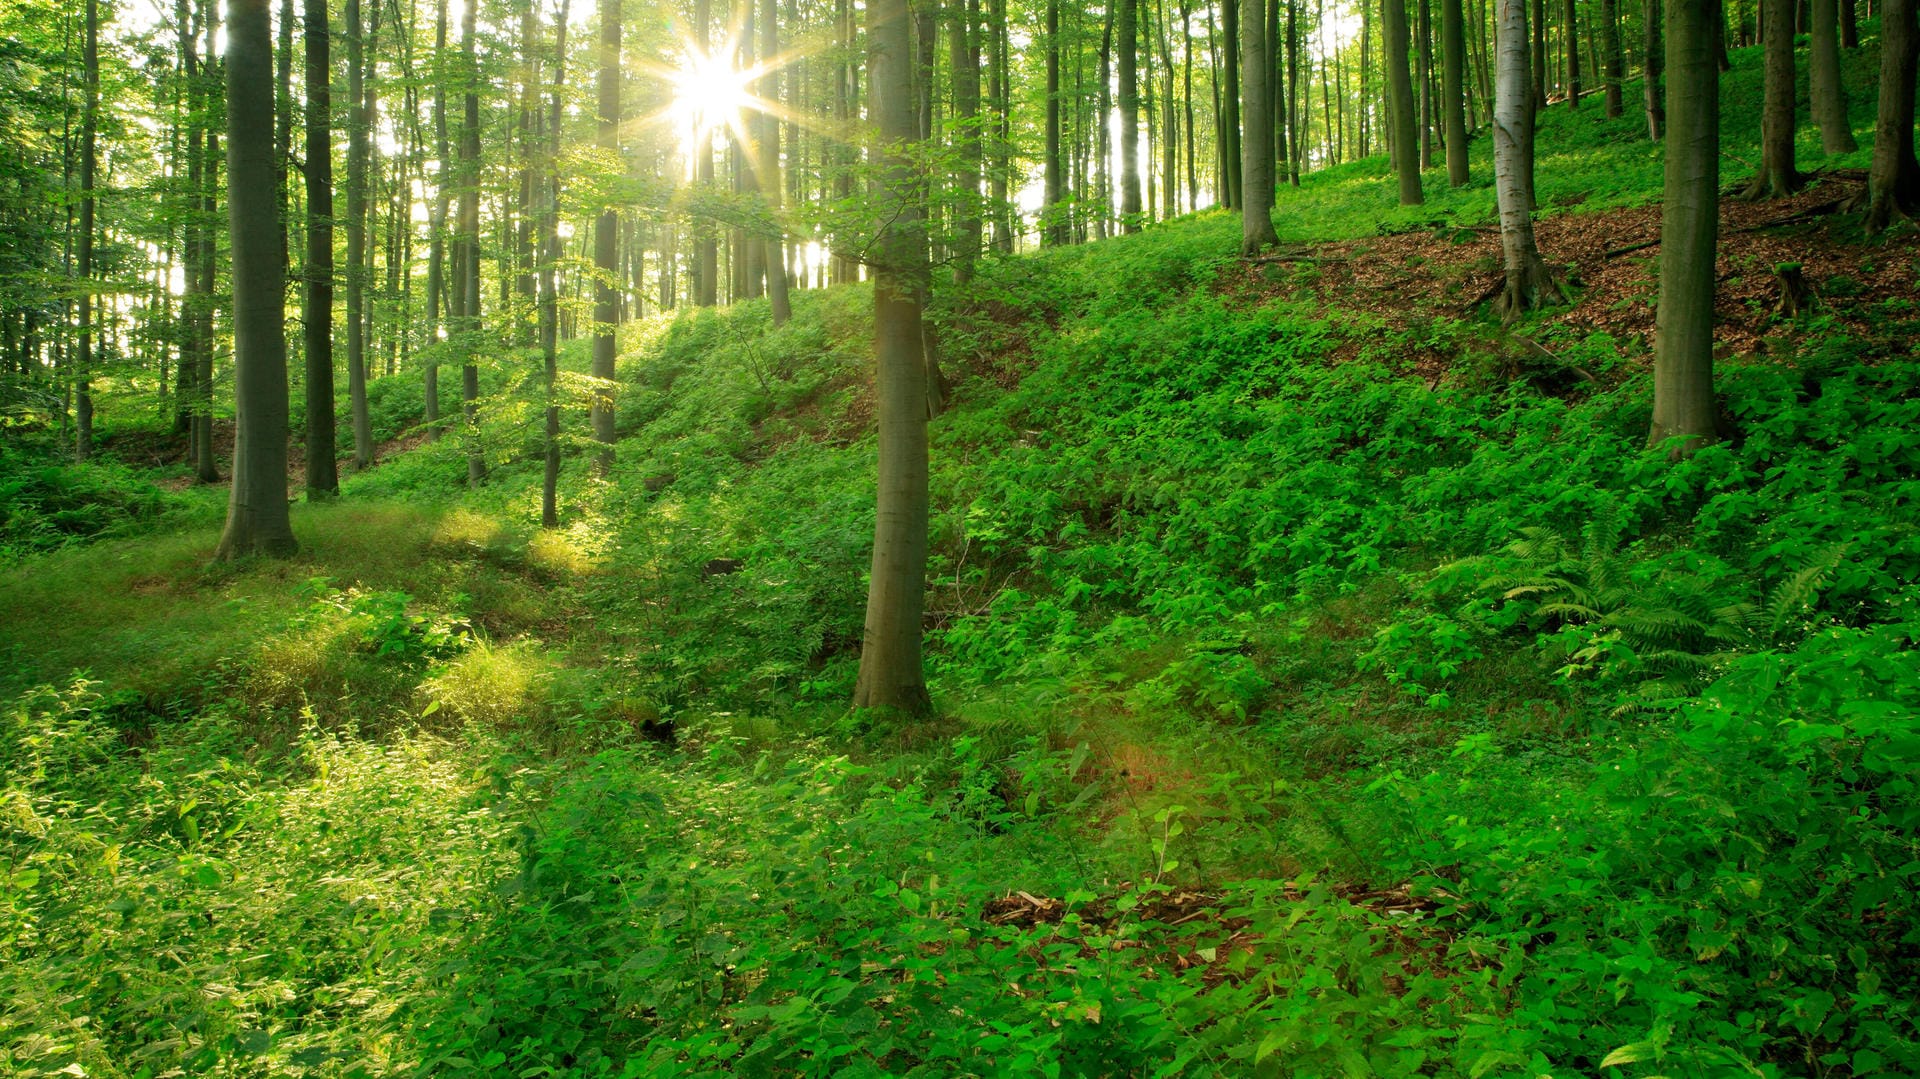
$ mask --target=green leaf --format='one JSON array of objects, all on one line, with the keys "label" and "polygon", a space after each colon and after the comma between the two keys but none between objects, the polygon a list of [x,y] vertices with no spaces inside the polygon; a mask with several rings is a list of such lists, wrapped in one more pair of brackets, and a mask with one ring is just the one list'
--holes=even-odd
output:
[{"label": "green leaf", "polygon": [[898,894],[898,898],[902,905],[911,912],[917,914],[921,907],[921,896],[916,891],[903,887]]},{"label": "green leaf", "polygon": [[1601,1062],[1601,1068],[1621,1066],[1649,1059],[1656,1055],[1657,1047],[1651,1042],[1640,1042],[1621,1046],[1610,1052]]}]

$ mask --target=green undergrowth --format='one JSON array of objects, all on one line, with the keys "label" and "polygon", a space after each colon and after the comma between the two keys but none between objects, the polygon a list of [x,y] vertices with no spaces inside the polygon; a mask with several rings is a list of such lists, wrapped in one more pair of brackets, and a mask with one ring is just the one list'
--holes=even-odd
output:
[{"label": "green undergrowth", "polygon": [[[503,378],[477,443],[454,431],[347,479],[340,502],[296,507],[297,559],[208,568],[212,521],[34,555],[0,572],[7,706],[0,716],[0,1070],[29,1075],[673,1075],[1900,1076],[1920,1071],[1916,1026],[1920,631],[1920,366],[1899,344],[1920,328],[1901,304],[1861,311],[1862,337],[1818,316],[1771,327],[1767,355],[1723,361],[1718,381],[1734,437],[1679,461],[1644,445],[1651,400],[1644,353],[1601,335],[1529,350],[1491,322],[1426,317],[1408,326],[1230,288],[1235,222],[1210,214],[1107,243],[983,263],[973,284],[933,304],[955,403],[934,422],[927,656],[938,714],[920,722],[850,711],[873,517],[868,289],[803,290],[781,329],[758,302],[635,324],[623,340],[619,445],[603,479],[578,441],[566,445],[560,530],[538,531],[540,442],[525,386]],[[398,380],[375,396],[397,418],[412,408]],[[488,483],[465,489],[466,454],[481,447]],[[1339,202],[1337,169],[1298,197]]]}]

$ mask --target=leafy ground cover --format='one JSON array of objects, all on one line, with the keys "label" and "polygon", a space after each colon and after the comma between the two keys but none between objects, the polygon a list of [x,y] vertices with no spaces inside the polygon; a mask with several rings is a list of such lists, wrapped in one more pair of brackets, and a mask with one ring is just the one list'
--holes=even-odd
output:
[{"label": "leafy ground cover", "polygon": [[[416,444],[295,516],[297,559],[208,569],[212,517],[22,557],[5,572],[0,727],[0,1064],[22,1075],[1906,1075],[1920,1069],[1915,1023],[1920,746],[1920,539],[1911,516],[1920,464],[1920,314],[1894,285],[1913,270],[1909,235],[1864,248],[1832,214],[1729,236],[1729,258],[1793,243],[1825,305],[1798,317],[1739,310],[1719,380],[1735,437],[1677,464],[1647,448],[1647,356],[1614,308],[1646,301],[1643,283],[1588,270],[1577,307],[1504,329],[1465,305],[1482,239],[1457,227],[1375,236],[1378,163],[1311,177],[1277,214],[1319,260],[1250,267],[1230,257],[1238,223],[1216,213],[1100,245],[996,262],[934,309],[959,393],[936,425],[929,653],[941,718],[908,728],[849,711],[872,515],[865,289],[804,292],[779,331],[757,303],[636,326],[623,344],[621,442],[606,481],[569,458],[565,529],[537,531],[538,467],[523,408],[498,408],[486,487],[463,491],[465,445],[453,437]],[[1622,170],[1625,124],[1567,165],[1626,178],[1542,223],[1631,245],[1658,169]],[[412,380],[378,379],[382,439],[418,411]],[[1787,216],[1826,197],[1738,212]],[[1819,261],[1848,250],[1872,271]]]}]

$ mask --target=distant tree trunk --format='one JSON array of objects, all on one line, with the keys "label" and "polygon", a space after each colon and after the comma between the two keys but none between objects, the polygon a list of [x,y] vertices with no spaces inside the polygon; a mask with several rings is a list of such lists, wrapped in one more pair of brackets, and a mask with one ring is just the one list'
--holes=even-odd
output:
[{"label": "distant tree trunk", "polygon": [[274,91],[269,0],[229,0],[226,77],[229,230],[232,262],[233,316],[237,429],[228,517],[214,557],[219,562],[256,554],[287,557],[298,549],[289,522],[287,490],[288,388],[284,333],[284,276],[278,235],[274,160]]},{"label": "distant tree trunk", "polygon": [[1846,94],[1842,83],[1838,36],[1838,0],[1812,0],[1811,50],[1809,58],[1812,110],[1821,134],[1823,151],[1829,155],[1853,152],[1857,147],[1849,122]]},{"label": "distant tree trunk", "polygon": [[1095,158],[1095,173],[1097,192],[1094,202],[1096,239],[1106,239],[1109,235],[1115,200],[1114,183],[1112,174],[1111,89],[1111,55],[1117,0],[1107,0],[1104,6],[1102,43],[1098,56],[1097,144]]},{"label": "distant tree trunk", "polygon": [[1568,107],[1578,108],[1582,91],[1577,22],[1577,9],[1576,0],[1564,0],[1564,24],[1563,28],[1568,86]]},{"label": "distant tree trunk", "polygon": [[[1230,209],[1242,208],[1244,201],[1242,135],[1240,108],[1242,97],[1240,82],[1241,58],[1244,52],[1238,25],[1240,0],[1224,0],[1221,4],[1224,77],[1221,118],[1218,130],[1224,168],[1223,205]],[[1267,230],[1271,230],[1269,202]]]},{"label": "distant tree trunk", "polygon": [[372,466],[373,456],[366,393],[366,328],[365,317],[367,201],[371,119],[366,104],[366,57],[360,0],[345,0],[349,115],[349,137],[347,191],[347,244],[346,305],[347,357],[350,406],[354,436],[354,469],[361,472]]},{"label": "distant tree trunk", "polygon": [[1047,0],[1045,15],[1045,136],[1042,220],[1044,240],[1047,244],[1057,246],[1067,243],[1068,232],[1061,205],[1063,197],[1063,168],[1061,154],[1059,23],[1058,0]]},{"label": "distant tree trunk", "polygon": [[1713,314],[1719,190],[1719,85],[1715,26],[1719,5],[1717,0],[1666,0],[1666,66],[1669,77],[1668,129],[1665,156],[1653,416],[1648,443],[1656,446],[1675,436],[1684,438],[1681,455],[1718,438],[1713,380]]},{"label": "distant tree trunk", "polygon": [[[543,164],[545,202],[541,232],[541,255],[538,275],[540,304],[539,325],[545,391],[544,458],[542,497],[542,527],[551,529],[559,526],[557,488],[560,469],[560,409],[557,374],[558,304],[556,267],[562,251],[559,234],[560,162],[569,2],[561,0],[555,23],[554,72],[548,108],[546,158]],[[662,307],[669,305],[667,274],[663,268]]]},{"label": "distant tree trunk", "polygon": [[1643,0],[1643,63],[1644,69],[1643,94],[1648,133],[1651,140],[1658,141],[1663,137],[1665,122],[1662,88],[1663,46],[1661,33],[1662,11],[1662,0]]},{"label": "distant tree trunk", "polygon": [[1118,4],[1116,32],[1117,44],[1117,101],[1120,123],[1121,225],[1125,233],[1139,232],[1141,225],[1142,203],[1141,182],[1138,169],[1139,113],[1137,66],[1137,13],[1139,0],[1115,0]]},{"label": "distant tree trunk", "polygon": [[1762,114],[1761,167],[1741,195],[1744,199],[1757,200],[1787,196],[1799,190],[1804,181],[1795,164],[1795,127],[1794,0],[1760,0],[1764,57],[1765,84]]},{"label": "distant tree trunk", "polygon": [[[1535,112],[1544,110],[1547,104],[1548,83],[1547,68],[1546,27],[1547,17],[1545,0],[1532,0],[1531,49],[1531,78],[1532,96]],[[1500,46],[1496,37],[1496,50]]]},{"label": "distant tree trunk", "polygon": [[93,404],[90,389],[94,337],[93,264],[96,194],[97,131],[99,106],[98,15],[97,0],[86,0],[83,70],[85,100],[83,109],[77,273],[80,279],[78,352],[74,381],[75,415],[75,459],[85,463],[91,456],[93,445]]},{"label": "distant tree trunk", "polygon": [[916,201],[920,188],[909,150],[916,132],[911,93],[908,17],[906,0],[868,0],[868,61],[871,109],[886,156],[881,196],[890,205],[875,267],[875,320],[879,446],[879,476],[875,536],[855,707],[887,709],[915,717],[931,710],[921,655],[928,512],[927,374],[923,354],[918,279],[924,275],[924,243]]},{"label": "distant tree trunk", "polygon": [[333,250],[333,194],[330,77],[330,27],[326,0],[306,0],[304,7],[305,185],[307,211],[302,314],[306,380],[306,491],[309,502],[329,498],[338,494],[338,485],[332,342]]},{"label": "distant tree trunk", "polygon": [[1563,301],[1560,289],[1545,266],[1537,247],[1530,214],[1534,199],[1531,168],[1535,115],[1526,83],[1528,69],[1525,0],[1498,0],[1496,96],[1494,128],[1495,180],[1505,272],[1505,286],[1494,307],[1509,321],[1534,308]]},{"label": "distant tree trunk", "polygon": [[[214,299],[217,294],[217,265],[216,222],[219,205],[221,151],[217,132],[210,124],[205,132],[203,164],[201,169],[199,250],[196,261],[201,302],[196,310],[194,336],[196,343],[192,445],[197,482],[210,484],[219,482],[213,445],[213,367],[215,348]],[[221,66],[213,59],[219,32],[221,5],[213,0],[202,0],[202,15],[207,61],[202,67],[203,74],[217,86],[224,75]],[[202,96],[202,108],[211,112],[222,99],[210,86]]]},{"label": "distant tree trunk", "polygon": [[1619,20],[1618,0],[1601,0],[1601,37],[1604,86],[1604,113],[1607,118],[1617,118],[1623,114],[1623,85],[1625,74],[1625,66]]},{"label": "distant tree trunk", "polygon": [[[694,300],[695,306],[710,307],[718,303],[718,244],[716,227],[711,219],[701,216],[695,219]],[[703,191],[711,191],[715,179],[711,136],[710,132],[703,132],[696,138],[693,152],[696,159],[695,176]],[[694,0],[694,27],[696,48],[701,55],[708,55],[712,49],[710,38],[712,18],[710,0]]]},{"label": "distant tree trunk", "polygon": [[1920,213],[1920,164],[1916,164],[1914,135],[1916,68],[1920,66],[1920,32],[1916,32],[1916,0],[1882,0],[1878,8],[1881,18],[1881,68],[1874,151],[1870,169],[1864,227],[1874,235],[1886,229],[1897,216],[1911,217]]},{"label": "distant tree trunk", "polygon": [[463,417],[469,441],[467,479],[471,487],[484,481],[486,474],[485,456],[478,429],[479,378],[476,357],[481,327],[481,297],[479,259],[479,162],[481,138],[478,88],[480,77],[475,45],[477,3],[466,3],[462,17],[461,80],[463,87],[463,117],[459,155],[459,212],[456,266],[460,300],[458,310],[461,336]]},{"label": "distant tree trunk", "polygon": [[[615,437],[615,361],[619,295],[617,287],[619,216],[614,205],[606,205],[600,213],[594,230],[595,300],[591,369],[595,382],[589,408],[593,438],[601,445],[593,461],[596,474],[605,477],[612,469]],[[621,0],[598,0],[600,27],[597,97],[597,148],[611,160],[619,160],[619,129],[621,108],[620,71],[622,23]]]},{"label": "distant tree trunk", "polygon": [[1270,101],[1267,83],[1273,68],[1267,60],[1263,0],[1240,0],[1241,85],[1245,120],[1242,147],[1242,254],[1250,255],[1278,242],[1271,215],[1275,191]]},{"label": "distant tree trunk", "polygon": [[[429,327],[435,344],[445,340],[445,326],[454,305],[449,294],[447,258],[447,222],[452,188],[453,160],[448,132],[446,85],[448,81],[446,67],[448,28],[447,0],[436,0],[433,88],[433,120],[437,162],[436,187],[429,223],[429,256],[427,279]],[[439,433],[438,349],[433,349],[433,358],[423,365],[424,423],[435,438]]]},{"label": "distant tree trunk", "polygon": [[1011,95],[1006,0],[990,0],[989,17],[986,24],[991,105],[988,111],[993,135],[989,142],[990,206],[993,225],[992,244],[996,251],[1011,254],[1015,244],[1009,188],[1011,177]]},{"label": "distant tree trunk", "polygon": [[[759,116],[761,132],[758,142],[758,161],[755,169],[762,194],[766,200],[774,231],[764,239],[765,251],[763,258],[772,321],[776,327],[784,325],[791,313],[783,227],[779,224],[782,193],[780,165],[780,120],[770,112]],[[763,100],[777,104],[780,97],[780,78],[776,64],[779,47],[776,0],[763,0],[759,30],[762,62],[768,66],[760,81],[759,95]]]},{"label": "distant tree trunk", "polygon": [[290,185],[289,167],[292,157],[292,120],[294,109],[292,90],[292,34],[295,17],[293,0],[281,0],[276,29],[277,38],[275,79],[276,89],[275,161],[276,189],[278,195],[281,250],[281,259],[284,275],[291,269],[292,229],[292,191]]},{"label": "distant tree trunk", "polygon": [[1425,170],[1433,165],[1433,142],[1437,125],[1435,116],[1436,108],[1433,73],[1431,0],[1418,0],[1415,22],[1415,63],[1418,86],[1419,137],[1421,169]]},{"label": "distant tree trunk", "polygon": [[1838,20],[1842,47],[1848,49],[1859,48],[1857,7],[1855,0],[1840,0]]},{"label": "distant tree trunk", "polygon": [[1443,119],[1446,156],[1450,185],[1457,188],[1466,185],[1470,179],[1466,126],[1463,99],[1466,49],[1462,0],[1441,0],[1442,76],[1441,110]]},{"label": "distant tree trunk", "polygon": [[1408,63],[1409,44],[1405,0],[1383,0],[1383,41],[1394,128],[1394,143],[1401,206],[1423,204],[1419,156],[1416,141],[1415,103]]},{"label": "distant tree trunk", "polygon": [[1287,160],[1287,175],[1290,186],[1299,187],[1304,152],[1303,128],[1307,110],[1300,103],[1299,26],[1301,15],[1299,0],[1287,0],[1287,22],[1285,43],[1287,82],[1286,100],[1287,112],[1285,127],[1289,143],[1284,152]]}]

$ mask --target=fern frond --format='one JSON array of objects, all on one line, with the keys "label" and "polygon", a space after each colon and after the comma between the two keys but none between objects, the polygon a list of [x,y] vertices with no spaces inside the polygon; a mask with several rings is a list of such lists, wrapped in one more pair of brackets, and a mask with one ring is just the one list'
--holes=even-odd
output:
[{"label": "fern frond", "polygon": [[1789,620],[1802,614],[1817,603],[1820,592],[1846,555],[1849,545],[1837,544],[1823,549],[1808,562],[1777,585],[1767,601],[1768,636],[1776,639]]}]

